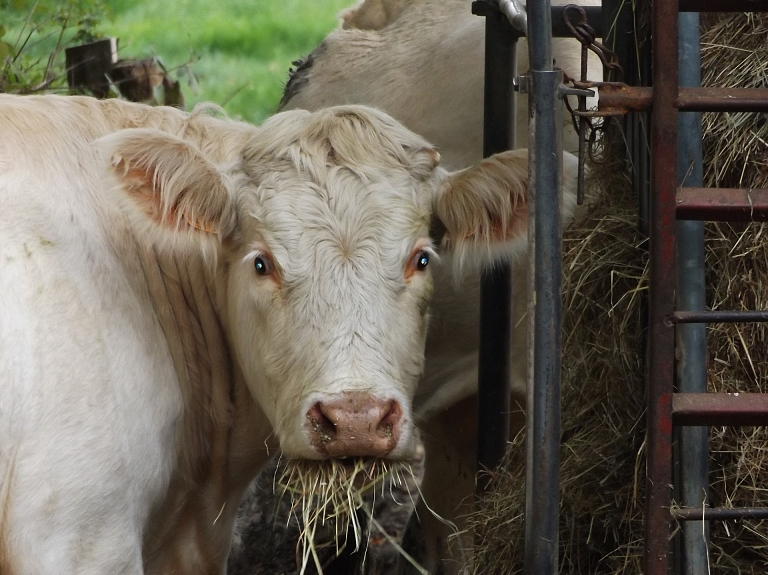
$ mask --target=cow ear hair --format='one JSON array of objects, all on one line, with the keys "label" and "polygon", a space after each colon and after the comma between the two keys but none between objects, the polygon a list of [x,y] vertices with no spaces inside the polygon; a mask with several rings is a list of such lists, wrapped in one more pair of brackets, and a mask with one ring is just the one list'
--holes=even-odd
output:
[{"label": "cow ear hair", "polygon": [[[442,243],[454,252],[460,268],[463,263],[485,264],[501,260],[514,260],[527,252],[528,208],[528,152],[525,148],[498,154],[485,159],[475,166],[459,172],[451,173],[437,197],[434,216],[440,221],[443,230]],[[563,223],[571,222],[576,203],[577,158],[569,153],[563,153],[563,192],[561,209]]]},{"label": "cow ear hair", "polygon": [[161,233],[170,232],[176,237],[180,234],[194,237],[207,236],[227,237],[234,229],[234,212],[230,195],[221,174],[194,145],[164,132],[150,129],[127,129],[98,140],[96,144],[106,156],[111,171],[117,179],[121,202],[132,214]]},{"label": "cow ear hair", "polygon": [[450,174],[446,182],[436,198],[435,214],[444,228],[443,245],[452,250],[458,261],[496,259],[503,254],[509,258],[524,252],[526,245],[528,208],[527,195],[527,150],[517,150],[494,155],[467,169]]}]

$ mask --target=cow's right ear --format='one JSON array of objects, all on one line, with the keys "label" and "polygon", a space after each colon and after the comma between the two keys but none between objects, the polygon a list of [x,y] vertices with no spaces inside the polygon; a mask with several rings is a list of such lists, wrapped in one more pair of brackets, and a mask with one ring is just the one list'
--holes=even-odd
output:
[{"label": "cow's right ear", "polygon": [[[443,230],[443,243],[456,254],[459,264],[472,263],[483,265],[502,260],[509,260],[524,255],[527,249],[528,209],[528,149],[500,153],[483,160],[475,166],[449,175],[446,182],[436,198],[434,212],[439,224],[434,227]],[[576,193],[578,158],[567,152],[562,156],[563,180],[561,211],[562,222],[566,224],[572,220],[576,204]],[[557,169],[557,164],[553,162],[552,169]]]},{"label": "cow's right ear", "polygon": [[528,172],[528,150],[516,150],[495,155],[483,160],[474,167],[450,174],[446,182],[436,198],[435,215],[444,229],[443,244],[453,251],[459,261],[465,263],[470,259],[481,265],[491,260],[512,257],[526,250],[528,210],[527,194]]},{"label": "cow's right ear", "polygon": [[218,169],[208,161],[194,145],[164,132],[148,129],[127,129],[98,140],[95,145],[99,147],[117,181],[121,204],[128,210],[132,220],[142,223],[173,243],[183,238],[200,240],[204,237],[226,237],[234,230],[235,219],[231,196]]}]

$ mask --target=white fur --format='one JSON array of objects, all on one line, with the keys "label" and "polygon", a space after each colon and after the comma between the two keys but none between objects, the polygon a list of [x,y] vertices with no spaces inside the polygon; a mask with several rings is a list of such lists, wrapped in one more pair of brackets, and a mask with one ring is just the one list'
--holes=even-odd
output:
[{"label": "white fur", "polygon": [[[409,458],[415,442],[413,401],[423,369],[432,276],[430,271],[409,271],[415,249],[433,246],[427,232],[435,207],[457,214],[455,226],[482,244],[519,241],[513,233],[503,237],[470,227],[483,219],[471,210],[513,209],[509,191],[521,188],[486,176],[484,166],[462,173],[460,191],[430,145],[379,111],[358,107],[279,114],[259,128],[206,116],[119,102],[77,98],[0,96],[0,269],[0,567],[9,575],[40,573],[211,573],[223,571],[237,504],[248,483],[273,452],[275,439],[290,457],[317,458],[305,417],[312,403],[350,390],[401,403],[401,435],[390,457]],[[271,258],[275,269],[268,277],[255,274],[255,255]],[[491,214],[491,221],[512,220],[520,214]],[[496,198],[485,205],[465,198]]]},{"label": "white fur", "polygon": [[[472,15],[468,0],[363,0],[342,14],[342,25],[323,40],[313,54],[314,64],[301,74],[301,80],[294,93],[289,82],[289,91],[281,105],[282,109],[315,109],[342,104],[362,104],[382,109],[406,126],[438,146],[444,165],[453,170],[475,165],[482,156],[484,49],[485,18]],[[574,39],[554,38],[552,47],[555,64],[573,78],[580,78],[580,44]],[[516,147],[526,148],[528,140],[528,114],[527,95],[519,94],[516,115]],[[564,150],[576,153],[578,142],[570,118],[564,114]],[[518,41],[518,73],[525,73],[528,68],[528,47],[525,38]],[[603,79],[600,60],[590,52],[590,79]],[[554,0],[552,4],[600,5],[600,0]],[[589,99],[589,106],[596,105],[596,99]]]},{"label": "white fur", "polygon": [[[447,167],[458,170],[479,163],[482,156],[484,53],[485,18],[473,16],[467,0],[361,0],[341,14],[341,26],[324,39],[310,57],[310,63],[289,84],[281,108],[314,110],[338,104],[362,104],[380,108],[437,146]],[[453,422],[441,418],[456,418],[454,406],[476,394],[478,366],[480,266],[483,262],[505,260],[513,263],[514,294],[511,383],[514,401],[524,405],[527,349],[526,324],[526,241],[461,243],[461,234],[454,234],[459,253],[445,256],[434,269],[435,285],[424,373],[413,402],[417,420],[429,430],[451,428]],[[425,475],[438,479],[425,482],[424,499],[446,518],[460,525],[474,489],[473,482],[446,476],[445,461],[449,450],[453,474],[474,473],[476,425],[461,430],[468,439],[461,450],[433,436],[426,443]],[[460,555],[435,547],[437,541],[445,541],[451,530],[434,520],[430,526],[429,512],[423,507],[418,511],[428,546],[427,569],[451,575],[461,570]],[[573,78],[579,78],[581,46],[575,39],[553,39],[554,63]],[[564,190],[562,213],[566,222],[575,208],[576,159],[566,152],[563,157]],[[516,111],[516,144],[522,148],[528,146],[528,96],[519,94]],[[473,201],[491,206],[496,202],[525,202],[524,185],[510,196],[479,195]],[[579,145],[569,117],[564,113],[564,150],[575,152]],[[518,41],[518,74],[528,70],[527,42]],[[489,238],[494,231],[482,210],[473,224]],[[590,79],[602,79],[602,67],[597,57],[590,53]],[[580,0],[577,5],[600,5],[599,0]],[[520,156],[517,168],[526,172],[525,156]],[[452,205],[461,220],[461,202]],[[571,0],[558,0],[552,4],[568,4]],[[518,177],[511,181],[522,186]]]}]

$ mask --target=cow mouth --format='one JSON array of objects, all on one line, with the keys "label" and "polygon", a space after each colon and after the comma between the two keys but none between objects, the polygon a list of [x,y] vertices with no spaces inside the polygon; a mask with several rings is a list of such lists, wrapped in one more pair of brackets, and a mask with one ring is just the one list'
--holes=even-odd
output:
[{"label": "cow mouth", "polygon": [[[345,537],[344,542],[337,539],[336,544],[354,543],[354,550],[358,550],[361,543],[368,539],[361,531],[361,525],[358,519],[361,511],[371,517],[376,496],[386,489],[387,480],[396,485],[407,485],[404,478],[414,476],[409,464],[403,462],[369,457],[349,457],[344,459],[334,458],[322,460],[298,459],[288,460],[276,474],[275,488],[279,496],[289,498],[292,512],[302,526],[298,547],[304,555],[317,543],[313,538],[317,526],[329,524],[336,537]],[[342,535],[354,532],[354,537]]]},{"label": "cow mouth", "polygon": [[[409,462],[371,457],[346,457],[320,460],[300,459],[291,459],[286,461],[276,485],[283,492],[299,498],[331,498],[337,493],[343,493],[344,497],[364,495],[383,485],[388,479],[397,482],[413,474]],[[319,491],[327,492],[323,496],[317,497]]]}]

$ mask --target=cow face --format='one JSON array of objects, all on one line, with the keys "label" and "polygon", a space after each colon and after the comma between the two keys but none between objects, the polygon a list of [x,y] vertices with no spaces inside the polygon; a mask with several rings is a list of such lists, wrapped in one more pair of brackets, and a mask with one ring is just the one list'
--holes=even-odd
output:
[{"label": "cow face", "polygon": [[422,370],[434,265],[439,265],[438,248],[453,251],[452,262],[495,259],[524,250],[526,225],[525,180],[526,152],[499,155],[463,172],[450,174],[438,166],[439,156],[432,147],[382,113],[361,107],[342,107],[312,113],[297,111],[278,114],[251,134],[235,158],[225,166],[214,166],[193,145],[165,134],[129,131],[110,138],[112,164],[135,217],[158,229],[164,248],[204,253],[213,241],[227,293],[220,304],[232,352],[254,397],[269,418],[287,456],[315,459],[354,456],[409,458],[415,445],[411,402]]}]

